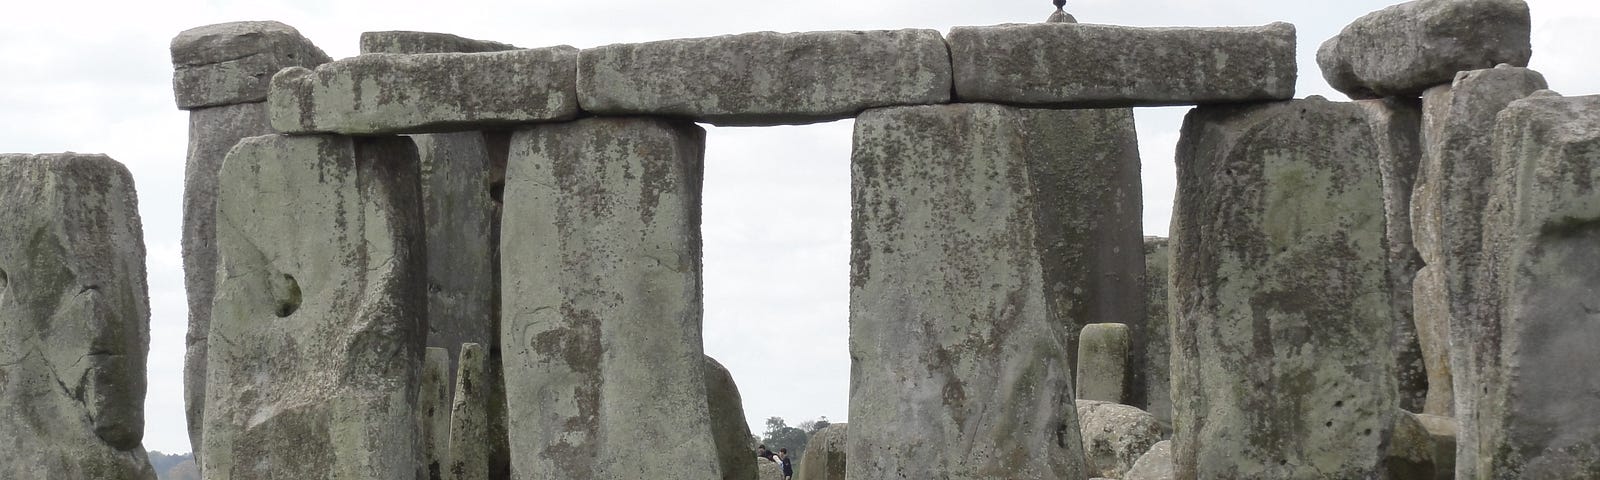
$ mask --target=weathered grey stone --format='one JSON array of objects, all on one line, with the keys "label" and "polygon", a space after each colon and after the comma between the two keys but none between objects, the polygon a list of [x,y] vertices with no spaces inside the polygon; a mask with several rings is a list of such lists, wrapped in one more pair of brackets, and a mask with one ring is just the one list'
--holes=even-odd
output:
[{"label": "weathered grey stone", "polygon": [[413,31],[381,31],[377,32],[362,32],[360,39],[360,54],[384,53],[405,54],[448,53],[475,53],[514,50],[519,48],[512,45],[498,42],[470,39],[451,34]]},{"label": "weathered grey stone", "polygon": [[423,360],[417,407],[418,435],[421,439],[423,452],[422,461],[427,480],[442,480],[451,478],[447,472],[450,466],[451,404],[451,392],[448,369],[450,364],[449,351],[444,348],[426,348]]},{"label": "weathered grey stone", "polygon": [[1418,326],[1413,314],[1413,280],[1423,265],[1421,257],[1414,246],[1411,225],[1411,198],[1421,157],[1421,103],[1413,98],[1356,101],[1365,113],[1372,131],[1377,135],[1380,154],[1379,170],[1382,177],[1390,295],[1396,326],[1394,346],[1400,407],[1411,412],[1424,412],[1430,382],[1429,373],[1418,337]]},{"label": "weathered grey stone", "polygon": [[492,431],[489,427],[489,391],[485,387],[490,384],[485,377],[488,372],[487,352],[480,344],[466,343],[461,346],[453,400],[451,407],[449,434],[449,480],[488,480],[490,476],[490,455],[494,442],[489,436]]},{"label": "weathered grey stone", "polygon": [[1456,420],[1450,417],[1439,416],[1427,414],[1418,414],[1413,416],[1428,431],[1434,449],[1433,456],[1435,467],[1435,480],[1450,480],[1455,478],[1455,459],[1457,451],[1458,424]]},{"label": "weathered grey stone", "polygon": [[1170,359],[1171,345],[1167,304],[1169,268],[1171,257],[1167,239],[1160,237],[1144,237],[1144,250],[1146,267],[1144,281],[1146,292],[1146,344],[1144,358],[1144,380],[1146,395],[1147,411],[1157,419],[1165,434],[1170,434],[1172,426],[1172,399],[1170,385]]},{"label": "weathered grey stone", "polygon": [[513,136],[506,185],[507,206],[502,240],[503,340],[507,396],[512,399],[508,416],[515,479],[607,479],[634,478],[702,480],[721,477],[705,386],[701,331],[700,201],[704,131],[691,123],[643,118],[596,118],[519,130]]},{"label": "weathered grey stone", "polygon": [[273,77],[268,103],[272,127],[283,133],[331,132],[358,135],[393,133],[429,133],[486,129],[524,123],[569,120],[579,113],[574,87],[578,50],[569,46],[477,53],[395,54],[368,54],[324,64],[313,70],[301,68],[286,69]]},{"label": "weathered grey stone", "polygon": [[1413,309],[1420,347],[1423,353],[1423,361],[1429,377],[1428,390],[1422,413],[1442,415],[1451,415],[1455,412],[1454,387],[1451,359],[1449,315],[1443,265],[1428,265],[1418,270],[1413,282]]},{"label": "weathered grey stone", "polygon": [[1118,403],[1125,402],[1125,382],[1129,355],[1129,331],[1127,325],[1115,323],[1085,325],[1079,338],[1076,377],[1077,399]]},{"label": "weathered grey stone", "polygon": [[1361,17],[1321,45],[1316,56],[1323,76],[1332,87],[1354,98],[1363,99],[1389,96],[1414,97],[1426,89],[1451,82],[1458,72],[1492,67],[1502,63],[1526,66],[1531,58],[1529,9],[1524,0],[1418,0],[1388,7]]},{"label": "weathered grey stone", "polygon": [[1394,479],[1412,479],[1423,480],[1439,478],[1440,467],[1435,460],[1436,449],[1433,443],[1433,436],[1421,422],[1412,413],[1401,411],[1395,415],[1395,423],[1388,442],[1384,462],[1385,478]]},{"label": "weathered grey stone", "polygon": [[1164,441],[1155,444],[1143,455],[1139,458],[1122,478],[1124,480],[1174,480],[1173,461],[1171,450],[1171,441]]},{"label": "weathered grey stone", "polygon": [[743,408],[742,401],[738,388],[728,370],[713,358],[705,356],[705,378],[709,412],[723,480],[754,480],[757,476],[756,465],[750,462],[751,452],[749,445],[752,437]]},{"label": "weathered grey stone", "polygon": [[1153,445],[1162,440],[1161,429],[1155,418],[1147,412],[1131,406],[1091,400],[1077,400],[1076,405],[1085,453],[1086,464],[1089,474],[1111,478],[1122,478],[1133,466],[1139,458],[1147,453]]},{"label": "weathered grey stone", "polygon": [[889,31],[847,31],[788,33],[760,32],[703,38],[611,45],[583,50],[580,61],[578,88],[579,102],[585,111],[605,115],[643,114],[687,117],[719,125],[766,125],[814,123],[853,117],[865,109],[885,106],[947,103],[950,99],[950,63],[947,49],[938,31],[908,29]]},{"label": "weathered grey stone", "polygon": [[1047,294],[1047,308],[1067,336],[1068,365],[1077,365],[1078,334],[1087,325],[1095,323],[1122,323],[1128,325],[1132,357],[1127,362],[1123,403],[1143,404],[1144,307],[1142,237],[1142,207],[1138,143],[1131,109],[1065,110],[1023,109],[1029,176],[1033,189],[1036,227]]},{"label": "weathered grey stone", "polygon": [[280,70],[289,67],[313,67],[331,60],[324,52],[290,26],[274,21],[248,21],[216,24],[186,30],[173,39],[170,46],[172,62],[175,69],[173,83],[177,107],[185,110],[224,105],[266,101],[271,77]]},{"label": "weathered grey stone", "polygon": [[1062,323],[1051,313],[1036,236],[1026,136],[1033,131],[1027,113],[995,105],[966,104],[878,109],[865,112],[855,123],[853,163],[853,242],[851,282],[851,342],[852,368],[847,478],[1085,478],[1075,412],[1070,407],[1072,387]]},{"label": "weathered grey stone", "polygon": [[1457,410],[1462,421],[1456,478],[1526,478],[1559,479],[1600,478],[1600,416],[1600,376],[1593,373],[1600,360],[1600,323],[1595,322],[1600,288],[1600,184],[1600,96],[1565,98],[1547,93],[1511,103],[1499,116],[1494,135],[1492,179],[1484,219],[1484,253],[1471,303],[1483,307],[1465,321],[1473,327],[1468,336],[1452,337],[1477,351],[1478,380],[1468,395],[1476,398],[1471,407]]},{"label": "weathered grey stone", "polygon": [[1289,99],[1293,97],[1296,77],[1295,27],[1283,22],[1257,27],[1192,28],[1151,28],[1069,23],[1046,23],[953,28],[948,39],[954,72],[955,96],[959,101],[1051,106],[1148,106],[1200,104]]},{"label": "weathered grey stone", "polygon": [[66,153],[38,155],[0,153],[0,300],[0,413],[0,478],[146,480],[156,478],[142,446],[149,322],[143,236],[132,175],[119,163],[103,155]]},{"label": "weathered grey stone", "polygon": [[1177,478],[1372,478],[1381,474],[1382,447],[1396,411],[1395,367],[1391,345],[1395,323],[1389,297],[1378,140],[1360,106],[1313,99],[1259,105],[1197,108],[1187,116],[1177,150],[1178,188],[1172,239],[1174,458]]},{"label": "weathered grey stone", "polygon": [[[1458,74],[1453,84],[1432,88],[1423,95],[1423,159],[1412,198],[1414,243],[1427,266],[1413,285],[1420,334],[1448,330],[1448,339],[1427,339],[1425,344],[1448,345],[1454,409],[1461,421],[1462,446],[1473,444],[1475,418],[1465,413],[1474,411],[1475,395],[1463,395],[1484,388],[1478,377],[1493,365],[1499,355],[1492,349],[1485,350],[1471,340],[1482,337],[1484,329],[1496,327],[1474,323],[1475,293],[1480,287],[1469,279],[1481,260],[1483,230],[1481,226],[1492,171],[1492,141],[1495,118],[1506,105],[1547,86],[1541,74],[1527,69],[1506,66]],[[1448,412],[1425,409],[1425,413],[1443,414]],[[1438,316],[1437,306],[1443,306],[1443,317]],[[1458,470],[1470,462],[1457,462]],[[1430,398],[1429,405],[1444,403]],[[1423,297],[1442,293],[1444,297]],[[1443,395],[1436,389],[1429,394]]]},{"label": "weathered grey stone", "polygon": [[288,478],[359,478],[376,479],[423,478],[416,412],[425,337],[425,258],[416,241],[424,235],[417,153],[410,139],[271,135],[244,139],[230,152],[220,174],[217,214],[218,278],[209,345],[205,429],[201,469],[210,480]]},{"label": "weathered grey stone", "polygon": [[795,478],[799,480],[843,480],[847,479],[846,472],[848,437],[848,424],[831,424],[811,435],[807,442],[804,455],[798,465]]},{"label": "weathered grey stone", "polygon": [[215,212],[218,192],[218,177],[225,155],[242,138],[270,134],[265,103],[256,102],[195,109],[189,113],[189,140],[184,182],[182,243],[185,289],[188,308],[188,322],[183,383],[187,425],[190,440],[198,459],[199,446],[203,445],[203,428],[208,339],[210,328],[217,259]]},{"label": "weathered grey stone", "polygon": [[784,480],[782,473],[781,467],[778,463],[757,458],[755,461],[758,471],[758,480]]}]

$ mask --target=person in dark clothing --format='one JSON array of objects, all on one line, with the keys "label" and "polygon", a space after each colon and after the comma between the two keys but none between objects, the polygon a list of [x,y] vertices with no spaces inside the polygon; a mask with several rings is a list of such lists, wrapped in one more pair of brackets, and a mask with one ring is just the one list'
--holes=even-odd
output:
[{"label": "person in dark clothing", "polygon": [[764,444],[763,445],[759,445],[756,454],[757,457],[762,458],[769,461],[775,461],[774,457],[774,453],[767,449]]},{"label": "person in dark clothing", "polygon": [[787,454],[787,448],[780,448],[777,456],[780,463],[783,477],[784,480],[791,480],[793,475],[793,470],[791,461]]}]

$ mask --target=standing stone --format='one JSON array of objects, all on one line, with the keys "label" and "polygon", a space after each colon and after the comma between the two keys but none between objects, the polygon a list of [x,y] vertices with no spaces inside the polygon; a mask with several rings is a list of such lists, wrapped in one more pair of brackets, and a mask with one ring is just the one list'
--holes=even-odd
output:
[{"label": "standing stone", "polygon": [[586,49],[580,54],[578,97],[584,111],[602,115],[659,115],[689,118],[719,125],[772,125],[813,123],[853,117],[865,109],[886,106],[948,103],[951,93],[950,54],[938,30],[906,29],[889,31],[842,31],[791,33],[759,32],[704,38],[666,40],[635,44],[617,44]]},{"label": "standing stone", "polygon": [[755,460],[758,471],[758,480],[784,480],[781,467],[777,462],[762,460]]},{"label": "standing stone", "polygon": [[1125,380],[1129,354],[1129,332],[1126,325],[1112,323],[1108,324],[1092,324],[1085,327],[1079,339],[1076,383],[1077,399],[1119,403],[1125,403]]},{"label": "standing stone", "polygon": [[853,163],[853,238],[851,284],[851,339],[852,371],[847,476],[852,479],[915,478],[1085,478],[1071,383],[1064,327],[1050,309],[1037,238],[1027,135],[1033,130],[1027,113],[995,105],[965,104],[868,110],[855,123]]},{"label": "standing stone", "polygon": [[1433,459],[1435,465],[1434,480],[1451,480],[1455,478],[1455,460],[1457,453],[1457,440],[1459,433],[1458,423],[1454,418],[1425,414],[1418,414],[1413,416],[1427,431],[1431,438],[1431,442],[1434,448]]},{"label": "standing stone", "polygon": [[1293,97],[1296,77],[1295,26],[1282,22],[1256,27],[1188,28],[1150,28],[1060,22],[952,28],[948,40],[953,68],[955,97],[962,102],[991,102],[1021,105],[1088,107],[1183,105],[1288,99]]},{"label": "standing stone", "polygon": [[1457,410],[1462,424],[1456,478],[1524,478],[1561,479],[1600,478],[1600,397],[1600,376],[1593,373],[1600,359],[1600,259],[1600,118],[1600,96],[1566,98],[1547,93],[1513,103],[1501,113],[1495,128],[1491,187],[1484,219],[1484,256],[1473,304],[1484,306],[1468,321],[1476,327],[1458,340],[1477,351],[1478,385],[1469,395],[1476,397],[1472,408]]},{"label": "standing stone", "polygon": [[[1429,372],[1418,336],[1418,322],[1413,320],[1413,281],[1422,265],[1422,259],[1413,244],[1411,199],[1422,154],[1421,141],[1421,109],[1418,100],[1392,99],[1355,101],[1367,115],[1369,125],[1378,138],[1380,157],[1379,170],[1382,177],[1386,240],[1388,246],[1387,269],[1396,333],[1394,344],[1400,407],[1411,412],[1424,412],[1430,384]],[[1440,374],[1447,377],[1449,371],[1445,369]]]},{"label": "standing stone", "polygon": [[1146,266],[1144,281],[1146,296],[1146,338],[1144,370],[1147,409],[1157,420],[1165,434],[1170,434],[1172,426],[1172,398],[1170,384],[1170,361],[1171,345],[1167,304],[1169,267],[1171,258],[1167,239],[1160,237],[1144,237],[1144,250]]},{"label": "standing stone", "polygon": [[447,472],[450,465],[450,442],[451,406],[448,368],[450,363],[449,351],[442,348],[427,348],[423,359],[421,380],[419,384],[419,400],[417,405],[418,433],[423,443],[423,466],[427,480],[444,480],[450,478]]},{"label": "standing stone", "polygon": [[0,479],[59,479],[155,480],[155,473],[142,446],[149,323],[143,235],[132,176],[124,166],[103,155],[66,153],[41,155],[0,154],[0,413]]},{"label": "standing stone", "polygon": [[1531,56],[1529,6],[1522,0],[1417,0],[1388,7],[1357,19],[1339,34],[1323,43],[1317,53],[1317,61],[1328,84],[1353,98],[1414,97],[1426,89],[1449,82],[1461,71],[1489,68],[1502,63],[1526,66]]},{"label": "standing stone", "polygon": [[755,464],[750,462],[752,452],[749,446],[752,437],[745,415],[739,390],[728,370],[713,358],[705,356],[705,377],[709,411],[718,457],[722,470],[722,480],[755,480],[758,474]]},{"label": "standing stone", "polygon": [[1172,239],[1174,458],[1177,478],[1374,478],[1380,475],[1384,441],[1395,416],[1395,365],[1390,347],[1395,326],[1388,288],[1379,146],[1360,106],[1313,99],[1259,105],[1197,108],[1186,119],[1177,151],[1178,189]]},{"label": "standing stone", "polygon": [[1142,207],[1138,143],[1131,109],[1052,110],[1023,109],[1027,158],[1034,199],[1033,204],[1049,312],[1058,319],[1067,338],[1068,365],[1077,365],[1078,334],[1087,325],[1097,323],[1126,323],[1132,353],[1121,384],[1126,385],[1123,403],[1144,403],[1143,374],[1145,297],[1141,279],[1145,267],[1142,251]]},{"label": "standing stone", "polygon": [[1171,441],[1165,440],[1153,445],[1150,450],[1139,458],[1122,478],[1126,480],[1174,480],[1173,461],[1171,450]]},{"label": "standing stone", "polygon": [[[487,393],[489,466],[489,478],[509,479],[510,453],[506,438],[506,399],[501,368],[500,325],[499,240],[508,133],[456,132],[451,133],[410,135],[418,148],[421,166],[428,266],[428,346],[447,349],[452,353],[446,385],[455,384],[461,345],[468,343],[481,344],[487,351],[487,369],[482,387]],[[499,51],[516,48],[502,43],[466,39],[452,35],[420,32],[368,32],[361,35],[362,54],[387,53],[408,54]]]},{"label": "standing stone", "polygon": [[1415,415],[1409,412],[1402,411],[1395,414],[1395,423],[1389,439],[1384,462],[1386,474],[1384,478],[1426,480],[1439,478],[1441,465],[1436,461],[1435,455],[1437,451],[1433,441],[1433,436]]},{"label": "standing stone", "polygon": [[331,59],[292,27],[276,22],[234,22],[200,27],[183,32],[171,41],[175,95],[179,107],[190,111],[189,138],[185,176],[182,248],[188,311],[184,376],[184,394],[189,438],[197,456],[202,443],[206,361],[217,261],[215,213],[218,193],[217,177],[226,154],[240,139],[271,133],[265,102],[269,78],[279,69],[295,66],[312,67]]},{"label": "standing stone", "polygon": [[425,257],[419,243],[423,230],[417,151],[409,139],[390,137],[367,138],[274,135],[247,138],[230,152],[219,177],[217,242],[220,260],[211,336],[228,340],[210,343],[202,468],[208,480],[292,478],[303,479],[383,479],[426,478],[421,468],[422,440],[418,434],[416,412],[425,337]]},{"label": "standing stone", "polygon": [[704,130],[689,122],[643,118],[596,118],[519,130],[513,136],[508,171],[502,257],[504,313],[502,335],[508,398],[513,399],[508,414],[514,478],[702,480],[721,477],[703,376],[700,212]]},{"label": "standing stone", "polygon": [[485,375],[488,371],[487,357],[484,347],[475,343],[466,343],[459,347],[461,354],[450,415],[449,438],[449,478],[453,480],[488,480],[490,472],[490,455],[493,445],[488,435],[492,431],[489,427],[488,407],[490,403]]},{"label": "standing stone", "polygon": [[1133,467],[1137,460],[1162,439],[1161,428],[1152,415],[1135,407],[1113,403],[1089,400],[1077,400],[1076,405],[1089,474],[1109,478],[1120,478]]},{"label": "standing stone", "polygon": [[808,441],[795,478],[799,480],[846,480],[846,472],[848,437],[848,424],[832,424],[812,434]]},{"label": "standing stone", "polygon": [[[1478,376],[1493,365],[1498,354],[1493,348],[1486,350],[1473,342],[1495,327],[1474,322],[1475,295],[1480,286],[1471,281],[1471,273],[1480,263],[1483,232],[1481,225],[1493,171],[1491,146],[1496,116],[1508,104],[1547,86],[1542,75],[1529,69],[1504,66],[1458,74],[1454,83],[1429,89],[1423,96],[1423,158],[1412,200],[1415,245],[1426,265],[1414,283],[1414,299],[1419,317],[1419,333],[1448,331],[1448,338],[1429,338],[1422,343],[1448,348],[1453,396],[1453,413],[1473,412],[1477,395],[1468,395],[1485,387]],[[1461,414],[1462,448],[1474,444],[1475,420],[1472,415]],[[1424,413],[1445,414],[1452,412],[1437,410],[1443,399],[1430,398]],[[1457,462],[1458,471],[1472,472],[1471,462]],[[1436,388],[1430,394],[1443,395]]]}]

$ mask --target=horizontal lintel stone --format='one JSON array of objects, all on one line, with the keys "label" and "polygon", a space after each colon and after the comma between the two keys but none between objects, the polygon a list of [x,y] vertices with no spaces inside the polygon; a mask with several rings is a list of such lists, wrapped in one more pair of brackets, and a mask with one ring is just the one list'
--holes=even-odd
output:
[{"label": "horizontal lintel stone", "polygon": [[314,70],[300,68],[284,70],[274,77],[268,101],[272,127],[280,132],[293,134],[327,132],[351,135],[430,133],[492,129],[519,124],[570,120],[578,115],[575,86],[578,49],[568,46],[476,53],[386,54],[362,55],[325,64]]},{"label": "horizontal lintel stone", "polygon": [[174,72],[173,83],[177,107],[186,110],[225,105],[266,101],[270,78],[281,69],[294,66],[311,67],[330,61],[330,57],[291,26],[276,21],[246,21],[208,25],[183,31],[171,41],[170,49]]},{"label": "horizontal lintel stone", "polygon": [[685,117],[720,125],[774,125],[814,123],[849,118],[868,108],[902,105],[941,104],[950,101],[951,72],[947,47],[938,31],[909,29],[886,31],[839,31],[792,33],[758,32],[714,37],[612,45],[583,50],[579,64],[579,102],[585,111],[603,115],[655,115]]},{"label": "horizontal lintel stone", "polygon": [[1190,105],[1291,99],[1294,93],[1297,72],[1295,60],[1296,30],[1292,24],[1280,22],[1258,27],[1156,28],[1067,23],[1017,24],[981,27],[955,27],[948,38],[953,65],[955,94],[960,102],[990,102],[1020,105],[1069,107],[1112,107]]},{"label": "horizontal lintel stone", "polygon": [[514,50],[519,47],[504,43],[466,38],[451,34],[413,31],[380,31],[362,33],[360,39],[360,50],[361,54],[384,53],[411,54],[434,53],[475,53]]},{"label": "horizontal lintel stone", "polygon": [[1531,21],[1528,5],[1522,0],[1419,0],[1396,5],[1367,14],[1344,28],[1341,33],[1322,44],[1316,57],[1324,77],[1332,87],[1356,99],[1402,96],[1416,97],[1430,87],[1450,84],[1457,72],[1491,68],[1502,63],[1523,67],[1528,65],[1532,52],[1530,43]]}]

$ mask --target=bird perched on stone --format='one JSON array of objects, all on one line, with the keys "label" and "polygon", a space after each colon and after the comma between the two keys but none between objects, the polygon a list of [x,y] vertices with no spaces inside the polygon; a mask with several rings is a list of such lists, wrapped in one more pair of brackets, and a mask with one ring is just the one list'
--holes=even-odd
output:
[{"label": "bird perched on stone", "polygon": [[1053,2],[1056,7],[1056,11],[1047,19],[1047,23],[1077,23],[1076,19],[1071,15],[1065,12],[1063,9],[1066,3],[1066,0],[1053,0]]}]

